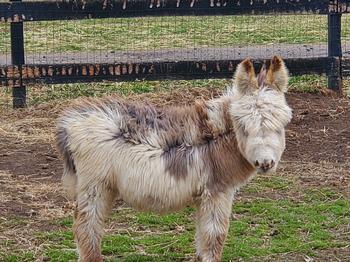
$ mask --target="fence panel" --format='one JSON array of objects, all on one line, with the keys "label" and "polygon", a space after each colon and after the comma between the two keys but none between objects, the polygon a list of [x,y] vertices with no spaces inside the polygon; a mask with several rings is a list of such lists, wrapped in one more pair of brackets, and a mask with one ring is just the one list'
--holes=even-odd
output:
[{"label": "fence panel", "polygon": [[[9,24],[17,29],[23,22],[25,61],[13,60],[9,63],[9,42],[0,43],[0,84],[8,86],[17,86],[16,92],[22,89],[22,99],[25,84],[34,82],[57,83],[87,82],[109,80],[115,81],[174,79],[226,78],[231,77],[237,63],[248,56],[254,60],[257,67],[266,59],[274,55],[281,55],[286,61],[292,75],[297,75],[313,73],[329,75],[329,87],[338,90],[341,85],[341,74],[348,62],[346,57],[342,58],[341,50],[345,54],[350,50],[348,40],[341,44],[340,34],[345,41],[349,36],[350,20],[340,18],[350,12],[350,1],[317,1],[301,0],[279,1],[272,0],[228,1],[219,0],[193,1],[136,0],[130,1],[29,1],[0,3],[0,26],[6,28]],[[16,43],[12,43],[12,57],[21,56],[21,50]],[[5,31],[0,36],[4,38],[9,37],[9,30]],[[20,38],[12,36],[13,42]]]}]

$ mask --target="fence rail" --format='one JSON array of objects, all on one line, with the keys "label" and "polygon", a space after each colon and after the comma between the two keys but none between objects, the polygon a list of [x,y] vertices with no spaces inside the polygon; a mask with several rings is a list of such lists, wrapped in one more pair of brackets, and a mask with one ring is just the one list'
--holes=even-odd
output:
[{"label": "fence rail", "polygon": [[[8,59],[6,55],[0,57],[0,85],[7,86],[13,86],[14,107],[25,107],[26,95],[25,85],[32,82],[55,83],[87,82],[109,80],[124,81],[143,80],[224,78],[231,77],[236,66],[243,57],[235,52],[230,55],[222,56],[221,48],[211,49],[195,49],[174,51],[168,56],[161,52],[143,52],[136,54],[134,60],[129,52],[119,52],[111,62],[107,59],[98,63],[91,61],[74,61],[74,56],[79,54],[70,54],[72,61],[56,61],[55,54],[48,54],[42,61],[38,55],[30,61],[25,61],[23,23],[29,23],[33,21],[67,20],[105,18],[118,18],[152,16],[184,16],[253,15],[280,14],[319,14],[328,16],[328,45],[324,49],[319,45],[318,51],[311,56],[299,57],[283,50],[291,49],[291,45],[282,46],[280,52],[286,59],[286,63],[292,75],[298,75],[314,73],[319,74],[327,74],[329,88],[341,92],[342,75],[350,75],[350,64],[348,56],[343,58],[341,36],[341,18],[343,13],[350,13],[350,0],[289,0],[285,1],[267,0],[204,0],[133,0],[129,1],[99,0],[65,0],[32,2],[16,0],[10,2],[0,3],[0,23],[11,23],[11,64],[7,64]],[[256,54],[254,47],[247,47],[245,53],[253,58],[257,67],[267,58],[260,54]],[[47,63],[48,56],[53,63]]]},{"label": "fence rail", "polygon": [[[5,75],[9,79],[9,85],[20,86],[20,76],[23,83],[28,83],[40,80],[44,83],[69,83],[78,82],[84,79],[89,82],[108,80],[124,81],[145,80],[155,80],[170,79],[174,80],[193,79],[222,78],[228,78],[232,77],[235,67],[243,60],[226,60],[212,61],[205,60],[201,61],[154,62],[129,63],[93,64],[55,64],[51,65],[45,64],[38,65],[8,66],[6,71],[0,74]],[[340,63],[338,59],[325,57],[326,58],[285,59],[286,64],[292,75],[315,74],[324,74],[328,72],[335,74],[339,71],[339,65]],[[261,67],[263,60],[254,60],[256,69]]]},{"label": "fence rail", "polygon": [[331,1],[327,0],[312,1],[306,0],[293,1],[257,0],[210,0],[206,1],[192,0],[180,0],[166,1],[162,0],[130,1],[111,1],[107,0],[99,1],[66,1],[22,2],[13,2],[0,5],[1,20],[10,22],[73,19],[102,18],[116,17],[120,18],[125,17],[154,16],[191,15],[231,15],[254,14],[289,13],[304,13],[327,14],[330,12],[350,12],[350,4],[345,2],[340,5],[336,0]]}]

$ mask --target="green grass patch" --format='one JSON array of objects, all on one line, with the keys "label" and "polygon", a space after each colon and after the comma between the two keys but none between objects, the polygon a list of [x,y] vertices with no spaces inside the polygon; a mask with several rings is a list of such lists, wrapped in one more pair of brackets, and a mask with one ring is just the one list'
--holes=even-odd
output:
[{"label": "green grass patch", "polygon": [[52,225],[56,225],[61,227],[64,228],[71,228],[73,224],[73,220],[69,217],[65,217],[65,218],[55,220],[51,222]]},{"label": "green grass patch", "polygon": [[[224,252],[224,260],[243,258],[250,258],[258,256],[267,256],[273,254],[292,252],[299,252],[311,255],[314,250],[338,247],[344,247],[349,239],[341,239],[336,237],[336,233],[332,231],[337,227],[346,226],[350,221],[349,217],[344,216],[350,211],[350,205],[348,200],[344,199],[340,199],[331,203],[326,203],[317,201],[301,203],[295,203],[289,200],[269,201],[271,200],[258,200],[250,202],[243,202],[234,204],[234,213],[241,214],[245,218],[231,222],[230,232]],[[334,221],[337,216],[337,222]]]},{"label": "green grass patch", "polygon": [[[46,261],[53,261],[57,262],[70,261],[76,261],[77,255],[74,241],[73,240],[73,235],[70,227],[69,229],[64,229],[64,230],[48,232],[38,232],[37,237],[37,242],[45,243],[45,247],[43,251],[43,256]],[[71,221],[71,218],[66,218],[61,221]]]},{"label": "green grass patch", "polygon": [[[259,257],[263,258],[269,256],[282,253],[298,252],[312,257],[319,250],[346,247],[350,240],[350,236],[345,234],[341,238],[340,235],[350,222],[350,201],[327,189],[320,193],[316,190],[308,191],[309,198],[305,202],[300,202],[289,199],[272,200],[266,199],[246,200],[234,202],[233,213],[240,218],[231,221],[230,228],[223,255],[223,261],[235,260],[239,259],[248,260]],[[110,232],[104,237],[102,245],[102,252],[108,261],[179,261],[193,257],[195,251],[194,242],[195,226],[193,220],[195,210],[191,207],[180,212],[163,216],[136,212],[131,209],[119,210],[112,215],[107,224],[114,224],[115,232]],[[63,226],[64,231],[42,232],[37,235],[37,243],[44,243],[44,258],[49,261],[68,261],[76,259],[75,246],[70,228],[65,228],[71,225],[71,218],[65,218],[55,223]],[[20,255],[2,255],[4,261],[33,261],[34,259],[31,253]],[[283,189],[285,184],[276,179],[276,185],[271,185],[272,180],[261,187]],[[118,228],[119,223],[123,223],[123,228]],[[320,197],[324,195],[328,196],[326,198]]]},{"label": "green grass patch", "polygon": [[39,240],[46,241],[50,242],[55,243],[63,248],[74,248],[73,239],[73,235],[71,231],[72,230],[61,230],[63,231],[44,232],[42,232],[38,233],[37,237]]},{"label": "green grass patch", "polygon": [[[0,22],[0,56],[1,54],[1,53],[8,54],[12,53],[11,52],[11,48],[10,33],[10,23],[6,23]],[[9,60],[8,62],[10,62]]]},{"label": "green grass patch", "polygon": [[[350,240],[350,235],[344,233],[350,223],[350,201],[342,195],[328,188],[310,188],[305,191],[305,195],[302,200],[287,198],[275,199],[244,199],[234,202],[233,211],[235,219],[231,219],[229,233],[223,253],[223,261],[243,259],[245,261],[267,257],[280,254],[293,253],[303,254],[311,257],[315,256],[319,250],[327,250],[347,247]],[[108,219],[106,228],[110,228],[103,239],[102,246],[102,252],[107,261],[181,261],[194,257],[195,247],[194,243],[195,229],[195,209],[187,208],[183,211],[161,216],[149,213],[137,212],[130,208],[116,210]],[[0,256],[0,261],[35,261],[40,254],[45,261],[75,261],[77,257],[73,236],[71,231],[72,221],[71,216],[49,222],[56,226],[50,231],[38,231],[35,237],[35,244],[43,249],[38,253],[21,251],[15,242],[1,243]],[[287,192],[295,185],[293,180],[275,176],[270,178],[255,179],[247,188],[259,185],[261,191],[274,190],[281,192]],[[12,223],[9,219],[7,226]],[[14,220],[14,224],[18,224],[18,221]]]},{"label": "green grass patch", "polygon": [[[164,92],[172,90],[180,90],[184,88],[208,88],[213,87],[223,89],[232,81],[230,80],[217,80],[213,79],[211,80],[169,81],[147,81],[125,82],[82,83],[74,84],[52,85],[42,85],[28,86],[28,105],[37,105],[45,102],[62,101],[73,99],[80,97],[100,97],[115,94],[113,95],[127,96],[135,94],[151,93]],[[6,88],[0,90],[1,95],[0,104],[7,105],[11,104],[12,88]]]},{"label": "green grass patch", "polygon": [[133,238],[127,235],[107,235],[103,240],[102,246],[103,254],[106,255],[120,254],[127,253],[136,252],[135,248],[136,242]]},{"label": "green grass patch", "polygon": [[35,257],[33,253],[34,252],[19,251],[14,253],[10,252],[0,252],[0,261],[5,262],[24,262],[35,261]]},{"label": "green grass patch", "polygon": [[138,241],[139,245],[142,246],[146,253],[150,254],[151,256],[160,255],[165,259],[171,260],[174,259],[183,259],[189,256],[195,252],[193,243],[194,239],[194,234],[188,231],[180,234],[168,234],[152,235],[144,237]]},{"label": "green grass patch", "polygon": [[326,88],[327,88],[327,80],[326,76],[310,75],[304,75],[300,76],[290,77],[289,86],[290,90],[305,92],[312,93],[317,93]]},{"label": "green grass patch", "polygon": [[[74,84],[50,85],[42,85],[28,86],[28,105],[37,105],[45,102],[62,101],[73,99],[80,97],[102,97],[108,95],[114,94],[122,96],[127,96],[135,94],[150,93],[165,92],[173,90],[180,90],[186,88],[216,88],[220,90],[225,90],[227,86],[231,83],[231,79],[212,79],[208,80],[191,80],[187,81],[183,80],[179,81],[147,81],[125,82],[82,83]],[[290,77],[290,90],[311,93],[319,93],[327,87],[326,76],[310,75]],[[1,90],[0,104],[7,105],[11,104],[12,88],[6,88]],[[344,81],[345,89],[350,87],[346,84],[349,82]]]},{"label": "green grass patch", "polygon": [[[183,211],[179,213],[174,213],[167,215],[161,216],[153,214],[145,213],[138,213],[136,216],[136,223],[143,225],[145,224],[151,226],[149,227],[154,227],[158,228],[161,226],[163,230],[172,230],[176,228],[176,226],[181,225],[188,225],[191,221],[190,215],[193,213],[194,209],[192,208],[188,208]],[[189,230],[189,228],[186,229]]]},{"label": "green grass patch", "polygon": [[[148,50],[182,48],[205,47],[219,47],[243,45],[259,45],[286,43],[292,44],[315,43],[327,43],[327,15],[269,15],[223,16],[181,16],[157,17],[116,18],[58,21],[45,21],[24,23],[25,45],[27,53],[57,53],[107,50],[112,51]],[[0,53],[10,53],[10,36],[9,23],[0,23]],[[343,15],[342,24],[342,37],[345,41],[350,39],[350,22],[349,15]]]},{"label": "green grass patch", "polygon": [[46,261],[59,262],[77,261],[77,259],[78,257],[75,249],[64,249],[48,248],[45,253],[44,258]]},{"label": "green grass patch", "polygon": [[285,177],[277,176],[256,176],[247,186],[243,188],[243,192],[258,193],[262,191],[262,190],[273,191],[277,191],[281,193],[291,190],[289,189],[294,186],[295,181],[294,181],[290,178],[286,179]]}]

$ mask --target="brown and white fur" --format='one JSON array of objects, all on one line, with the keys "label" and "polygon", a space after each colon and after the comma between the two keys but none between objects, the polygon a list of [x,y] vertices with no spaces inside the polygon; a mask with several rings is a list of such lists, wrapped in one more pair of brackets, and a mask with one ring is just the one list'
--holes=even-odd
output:
[{"label": "brown and white fur", "polygon": [[76,202],[73,231],[77,243],[80,261],[102,261],[100,245],[103,232],[103,223],[116,198],[120,198],[137,210],[152,211],[159,213],[173,212],[191,204],[197,208],[196,229],[196,246],[197,258],[202,261],[220,261],[223,247],[228,230],[230,213],[235,191],[247,182],[257,171],[266,172],[275,169],[285,147],[285,133],[284,128],[291,118],[291,111],[286,102],[284,94],[287,90],[288,74],[284,62],[275,56],[256,78],[252,62],[248,58],[239,64],[235,76],[234,84],[227,93],[218,98],[207,101],[199,101],[186,107],[174,107],[158,108],[150,105],[133,103],[114,98],[80,100],[64,112],[58,121],[57,142],[58,148],[64,159],[63,185]]}]

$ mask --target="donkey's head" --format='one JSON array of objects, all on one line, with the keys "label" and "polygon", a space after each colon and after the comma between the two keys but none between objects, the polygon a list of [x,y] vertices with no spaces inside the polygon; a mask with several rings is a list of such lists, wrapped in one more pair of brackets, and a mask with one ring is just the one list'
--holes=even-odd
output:
[{"label": "donkey's head", "polygon": [[235,75],[232,93],[234,97],[231,109],[235,131],[239,148],[242,154],[252,165],[256,167],[258,172],[262,172],[275,171],[277,165],[285,148],[285,127],[291,119],[292,115],[292,111],[286,102],[284,93],[287,91],[288,81],[288,72],[282,59],[275,56],[272,60],[264,64],[258,76],[256,76],[252,62],[248,59],[245,60],[238,65]]}]

